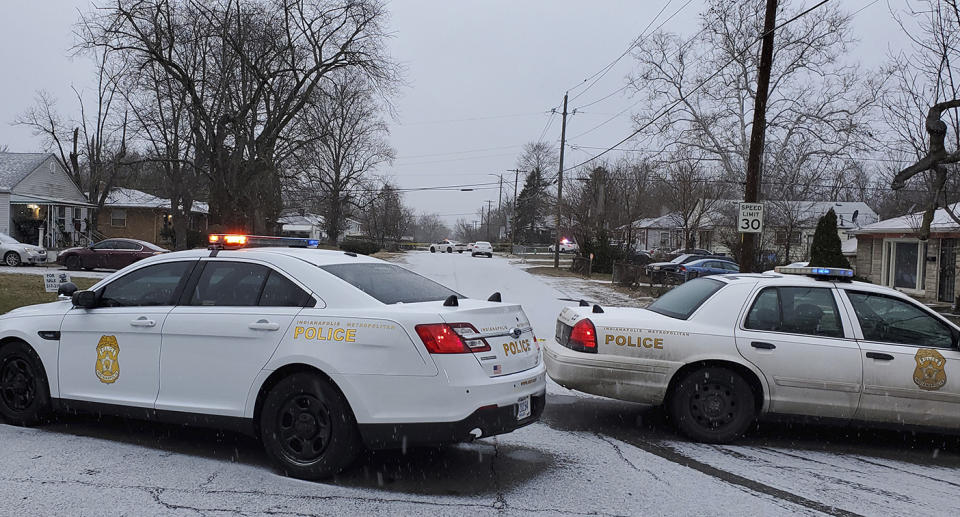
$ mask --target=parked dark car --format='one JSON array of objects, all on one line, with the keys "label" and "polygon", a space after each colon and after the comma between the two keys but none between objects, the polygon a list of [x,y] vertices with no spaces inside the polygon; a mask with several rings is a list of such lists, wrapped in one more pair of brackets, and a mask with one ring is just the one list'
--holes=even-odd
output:
[{"label": "parked dark car", "polygon": [[717,258],[711,256],[695,254],[682,254],[668,262],[655,262],[647,265],[645,271],[651,281],[662,281],[669,277],[677,272],[679,266],[696,260],[711,258]]},{"label": "parked dark car", "polygon": [[57,262],[70,270],[90,269],[120,269],[149,256],[164,253],[170,251],[156,245],[145,241],[123,238],[109,238],[96,243],[88,247],[77,247],[64,250],[57,256]]},{"label": "parked dark car", "polygon": [[679,265],[675,274],[681,282],[700,277],[721,274],[739,273],[739,265],[731,261],[713,258],[695,260]]}]

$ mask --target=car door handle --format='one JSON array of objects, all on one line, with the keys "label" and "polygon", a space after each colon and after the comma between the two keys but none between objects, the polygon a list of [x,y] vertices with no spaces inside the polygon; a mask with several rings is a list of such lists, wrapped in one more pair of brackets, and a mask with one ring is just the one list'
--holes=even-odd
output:
[{"label": "car door handle", "polygon": [[894,359],[893,355],[885,353],[873,352],[868,352],[865,354],[867,358],[886,361],[889,361]]},{"label": "car door handle", "polygon": [[154,320],[148,319],[145,317],[141,317],[131,321],[129,325],[136,327],[152,327],[156,325],[156,323]]},{"label": "car door handle", "polygon": [[280,326],[278,323],[270,322],[266,319],[262,319],[248,325],[249,328],[255,330],[263,330],[274,331],[279,330]]},{"label": "car door handle", "polygon": [[758,349],[771,350],[775,349],[776,347],[774,344],[765,342],[753,341],[755,342],[751,342],[751,346]]}]

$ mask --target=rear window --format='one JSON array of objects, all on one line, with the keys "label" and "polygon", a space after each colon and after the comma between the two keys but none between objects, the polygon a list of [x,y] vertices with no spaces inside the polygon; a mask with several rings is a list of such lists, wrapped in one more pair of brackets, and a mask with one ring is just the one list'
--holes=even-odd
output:
[{"label": "rear window", "polygon": [[648,310],[670,317],[680,319],[687,319],[700,306],[724,285],[721,281],[707,278],[699,278],[680,285],[665,294],[648,307]]},{"label": "rear window", "polygon": [[461,295],[429,279],[392,264],[366,263],[368,264],[341,264],[321,266],[322,269],[345,281],[384,304],[411,303],[444,300],[451,295],[455,295],[459,298],[465,298]]}]

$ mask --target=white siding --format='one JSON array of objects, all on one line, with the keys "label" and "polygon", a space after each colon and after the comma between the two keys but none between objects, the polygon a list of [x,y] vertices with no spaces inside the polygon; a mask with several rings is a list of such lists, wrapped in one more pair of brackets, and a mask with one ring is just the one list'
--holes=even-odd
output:
[{"label": "white siding", "polygon": [[86,198],[55,159],[52,155],[47,159],[12,189],[14,194],[35,196],[45,199],[65,200],[83,203],[87,202]]},{"label": "white siding", "polygon": [[10,234],[11,215],[10,212],[10,193],[0,193],[0,233]]}]

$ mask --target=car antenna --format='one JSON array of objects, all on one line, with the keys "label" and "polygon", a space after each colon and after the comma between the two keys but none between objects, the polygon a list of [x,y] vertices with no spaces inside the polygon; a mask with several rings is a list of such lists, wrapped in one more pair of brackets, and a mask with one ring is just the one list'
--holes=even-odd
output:
[{"label": "car antenna", "polygon": [[456,295],[451,295],[444,301],[443,306],[448,307],[455,307],[459,306],[458,299]]},{"label": "car antenna", "polygon": [[488,299],[488,301],[495,302],[502,302],[501,293],[499,292],[494,292]]},{"label": "car antenna", "polygon": [[594,313],[604,313],[604,311],[600,305],[594,303],[592,311]]},{"label": "car antenna", "polygon": [[588,306],[590,305],[586,300],[580,299],[579,302],[579,306],[582,307]]}]

